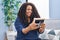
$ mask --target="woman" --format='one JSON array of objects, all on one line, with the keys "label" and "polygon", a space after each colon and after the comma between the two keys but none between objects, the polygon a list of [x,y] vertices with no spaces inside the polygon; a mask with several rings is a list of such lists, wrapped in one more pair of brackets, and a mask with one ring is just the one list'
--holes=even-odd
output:
[{"label": "woman", "polygon": [[43,32],[45,28],[45,24],[43,23],[41,23],[41,27],[39,28],[38,28],[36,23],[34,22],[34,18],[40,18],[40,17],[35,7],[32,3],[26,3],[22,4],[22,5],[19,10],[18,15],[15,22],[15,27],[17,31],[17,35],[16,40],[39,40],[37,39],[41,40],[38,38],[39,33],[43,33]]}]

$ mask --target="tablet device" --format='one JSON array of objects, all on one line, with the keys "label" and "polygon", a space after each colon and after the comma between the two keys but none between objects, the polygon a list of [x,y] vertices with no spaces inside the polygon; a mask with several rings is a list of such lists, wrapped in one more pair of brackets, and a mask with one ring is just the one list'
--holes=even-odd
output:
[{"label": "tablet device", "polygon": [[37,23],[38,28],[40,28],[41,23],[43,23],[45,19],[43,18],[34,18],[36,25]]}]

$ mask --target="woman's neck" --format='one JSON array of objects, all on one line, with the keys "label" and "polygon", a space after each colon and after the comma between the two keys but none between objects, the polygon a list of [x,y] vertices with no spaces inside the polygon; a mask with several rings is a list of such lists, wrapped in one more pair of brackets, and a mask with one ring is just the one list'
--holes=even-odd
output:
[{"label": "woman's neck", "polygon": [[28,23],[30,23],[30,18],[28,18]]}]

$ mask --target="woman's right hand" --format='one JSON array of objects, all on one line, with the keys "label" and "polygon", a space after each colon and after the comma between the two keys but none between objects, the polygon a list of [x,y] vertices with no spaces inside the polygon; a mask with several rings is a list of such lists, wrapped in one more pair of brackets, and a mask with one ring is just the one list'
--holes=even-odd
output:
[{"label": "woman's right hand", "polygon": [[37,24],[36,25],[35,20],[33,20],[33,22],[28,26],[30,30],[33,30],[38,29]]}]

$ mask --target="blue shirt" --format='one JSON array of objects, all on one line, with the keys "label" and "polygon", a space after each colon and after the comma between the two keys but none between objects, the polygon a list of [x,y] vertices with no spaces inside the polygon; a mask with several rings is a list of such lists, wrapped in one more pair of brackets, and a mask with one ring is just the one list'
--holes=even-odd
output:
[{"label": "blue shirt", "polygon": [[[31,39],[31,40],[38,39],[38,35],[40,34],[38,32],[37,30],[33,30],[28,32],[27,34],[24,34],[22,31],[22,29],[27,27],[27,25],[25,25],[23,22],[21,22],[21,19],[19,17],[17,17],[15,22],[15,27],[17,31],[17,37],[16,37],[16,40]],[[22,20],[22,21],[24,21]]]}]

